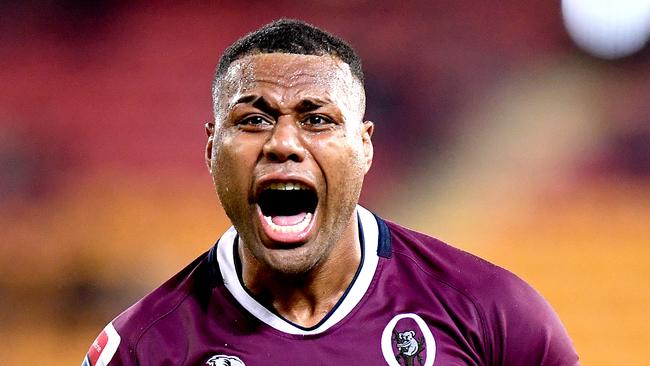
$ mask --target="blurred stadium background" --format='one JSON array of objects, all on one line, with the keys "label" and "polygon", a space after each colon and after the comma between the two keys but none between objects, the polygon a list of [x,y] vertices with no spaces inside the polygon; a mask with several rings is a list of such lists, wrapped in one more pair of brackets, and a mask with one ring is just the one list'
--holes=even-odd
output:
[{"label": "blurred stadium background", "polygon": [[[209,85],[217,59],[227,45],[250,30],[279,17],[298,17],[350,40],[364,58],[369,102],[367,116],[376,122],[376,159],[364,190],[363,203],[385,217],[431,234],[510,269],[536,287],[555,307],[568,329],[585,365],[650,365],[650,168],[650,51],[648,47],[622,54],[592,55],[578,48],[566,32],[559,1],[408,1],[392,4],[364,0],[319,2],[305,1],[195,2],[191,4],[69,1],[0,2],[0,327],[0,352],[2,365],[21,365],[45,361],[50,365],[79,364],[94,337],[111,318],[211,246],[228,224],[215,196],[203,160],[204,122],[211,118]],[[625,40],[635,30],[616,33]]]}]

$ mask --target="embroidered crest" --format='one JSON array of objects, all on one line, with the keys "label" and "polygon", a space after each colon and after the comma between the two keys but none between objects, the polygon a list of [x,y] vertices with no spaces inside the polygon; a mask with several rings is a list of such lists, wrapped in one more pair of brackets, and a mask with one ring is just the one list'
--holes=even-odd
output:
[{"label": "embroidered crest", "polygon": [[393,335],[392,339],[393,343],[397,348],[398,352],[395,356],[398,363],[402,363],[406,366],[414,366],[416,365],[415,361],[417,360],[419,365],[423,366],[423,360],[421,354],[424,351],[425,345],[423,336],[416,338],[416,332],[413,330],[408,330],[403,332],[399,332],[395,329],[393,329]]},{"label": "embroidered crest", "polygon": [[208,359],[205,364],[209,366],[245,366],[244,362],[236,356],[220,355],[215,355]]},{"label": "embroidered crest", "polygon": [[418,315],[413,313],[397,314],[386,326],[382,332],[381,343],[382,353],[389,366],[432,366],[434,362],[436,353],[436,343],[432,333],[425,321]]}]

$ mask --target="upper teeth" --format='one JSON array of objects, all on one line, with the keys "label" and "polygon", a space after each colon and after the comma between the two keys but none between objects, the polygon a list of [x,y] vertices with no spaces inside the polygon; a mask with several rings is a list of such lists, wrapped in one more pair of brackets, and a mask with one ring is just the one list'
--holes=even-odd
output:
[{"label": "upper teeth", "polygon": [[301,183],[297,182],[274,182],[269,185],[266,189],[281,190],[307,190],[310,188],[305,185]]}]

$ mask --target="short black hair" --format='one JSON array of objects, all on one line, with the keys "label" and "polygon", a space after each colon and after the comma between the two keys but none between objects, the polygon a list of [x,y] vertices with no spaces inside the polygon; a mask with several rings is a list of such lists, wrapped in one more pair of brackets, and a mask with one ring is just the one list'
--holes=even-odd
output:
[{"label": "short black hair", "polygon": [[214,89],[217,85],[218,81],[225,74],[232,63],[237,60],[246,56],[261,53],[282,53],[323,56],[330,55],[338,58],[349,65],[353,76],[363,84],[364,78],[361,61],[354,49],[344,40],[314,26],[299,20],[291,19],[278,19],[242,37],[226,49],[219,62],[213,84]]}]

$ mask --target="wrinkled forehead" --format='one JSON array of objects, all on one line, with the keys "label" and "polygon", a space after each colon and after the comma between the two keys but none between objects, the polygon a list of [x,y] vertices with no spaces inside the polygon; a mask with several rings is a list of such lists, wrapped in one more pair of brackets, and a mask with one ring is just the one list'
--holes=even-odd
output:
[{"label": "wrinkled forehead", "polygon": [[255,93],[261,93],[275,99],[279,103],[289,103],[293,100],[307,97],[328,99],[333,103],[357,113],[361,112],[361,118],[365,107],[365,98],[362,84],[353,76],[348,64],[332,56],[322,56],[273,53],[247,56],[232,63],[220,84],[219,91],[222,106],[226,107],[243,95]]}]

